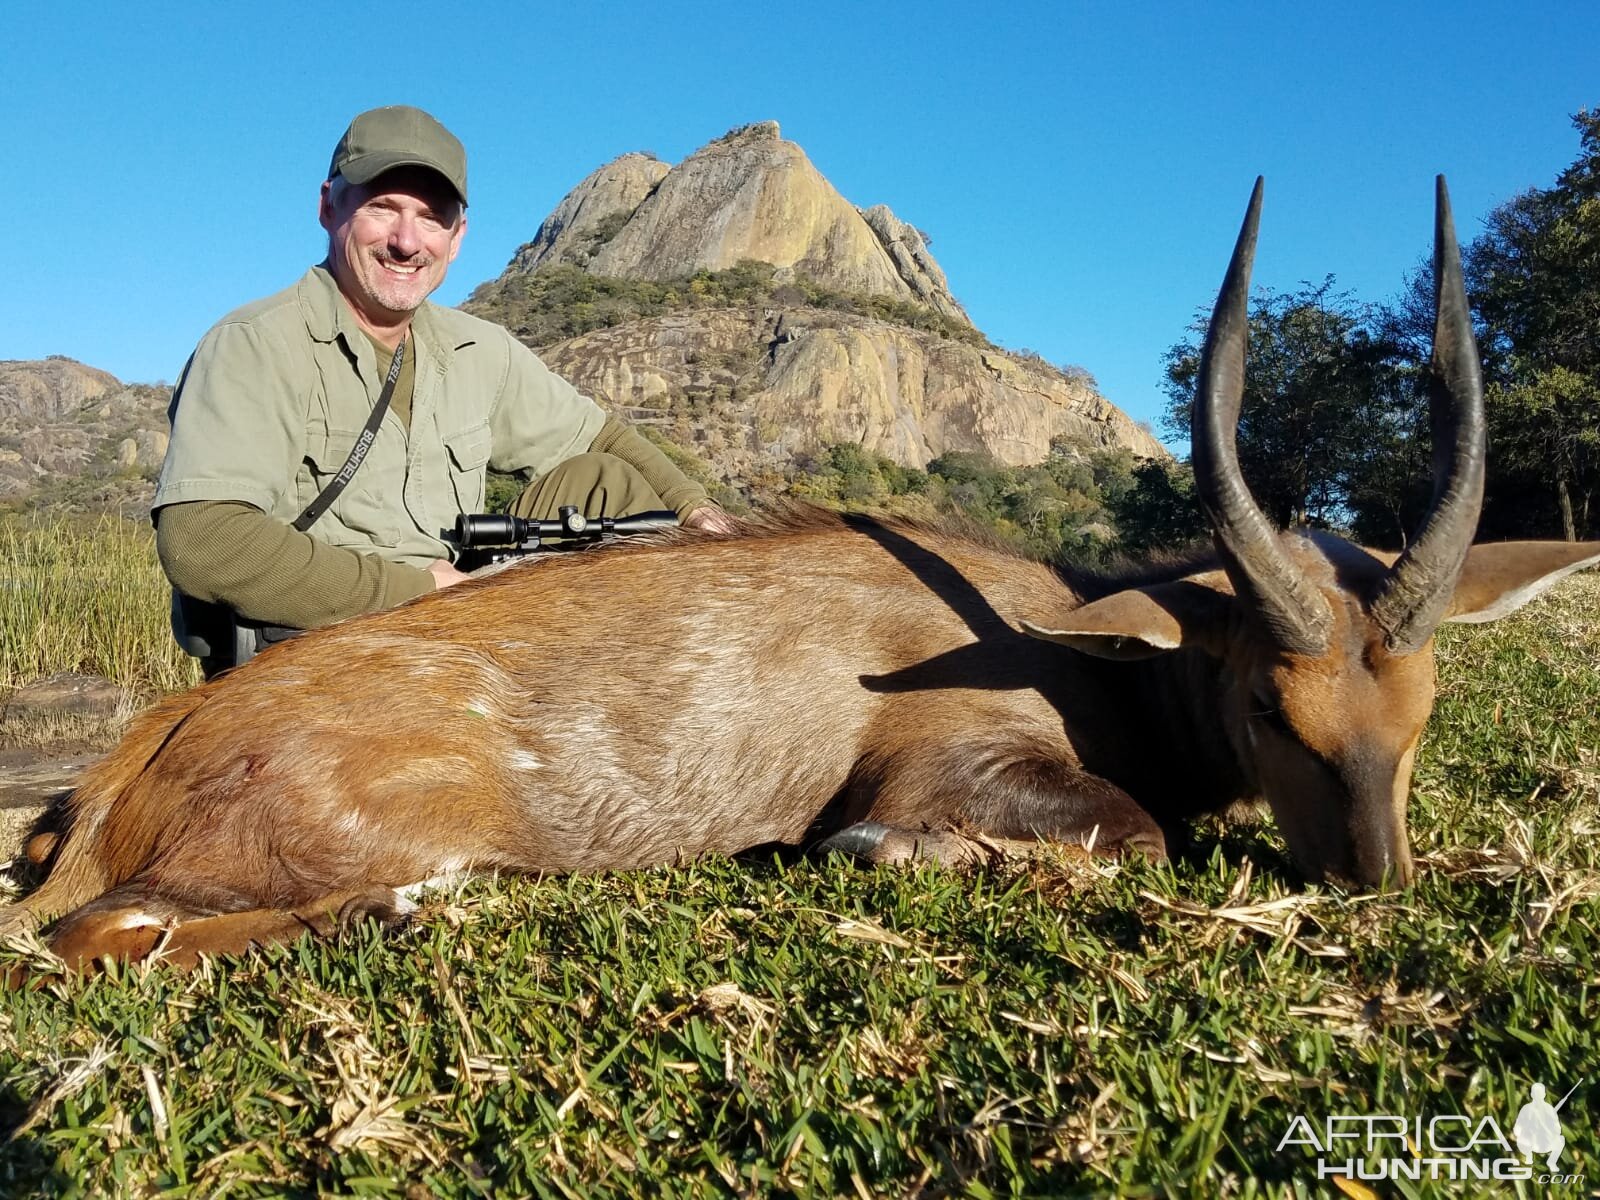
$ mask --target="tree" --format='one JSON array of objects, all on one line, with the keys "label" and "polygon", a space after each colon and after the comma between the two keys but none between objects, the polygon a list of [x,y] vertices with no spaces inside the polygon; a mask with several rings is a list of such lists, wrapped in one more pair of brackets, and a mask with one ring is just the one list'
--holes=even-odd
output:
[{"label": "tree", "polygon": [[1131,486],[1119,489],[1108,500],[1119,533],[1119,546],[1127,555],[1142,555],[1150,551],[1178,549],[1206,535],[1209,531],[1194,494],[1193,472],[1188,465],[1153,459],[1142,462],[1133,469]]},{"label": "tree", "polygon": [[1568,541],[1589,535],[1591,504],[1600,488],[1600,112],[1581,112],[1572,118],[1580,138],[1580,154],[1549,189],[1533,188],[1491,212],[1483,235],[1467,249],[1468,291],[1478,318],[1491,385],[1488,396],[1491,454],[1484,527],[1506,536],[1548,533],[1557,522]]},{"label": "tree", "polygon": [[[1357,480],[1367,480],[1375,434],[1407,420],[1403,397],[1406,361],[1403,349],[1387,338],[1375,314],[1335,290],[1332,275],[1318,285],[1304,285],[1293,294],[1259,290],[1252,304],[1243,406],[1237,436],[1241,469],[1260,507],[1279,524],[1339,525],[1347,517],[1351,491]],[[1165,425],[1172,435],[1188,434],[1205,326],[1204,316],[1191,327],[1191,337],[1168,351],[1166,369],[1169,404]]]}]

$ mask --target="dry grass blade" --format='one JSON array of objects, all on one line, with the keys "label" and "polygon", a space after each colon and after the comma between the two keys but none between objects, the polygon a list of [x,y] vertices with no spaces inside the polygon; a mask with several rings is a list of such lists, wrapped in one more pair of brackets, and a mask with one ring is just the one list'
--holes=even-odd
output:
[{"label": "dry grass blade", "polygon": [[11,1143],[49,1118],[60,1103],[80,1090],[104,1070],[114,1057],[108,1043],[99,1043],[82,1060],[69,1060],[72,1064],[65,1073],[31,1104],[23,1121],[8,1135],[7,1142]]},{"label": "dry grass blade", "polygon": [[1329,1177],[1339,1191],[1355,1200],[1379,1200],[1378,1194],[1363,1184],[1347,1176],[1339,1174],[1334,1174]]},{"label": "dry grass blade", "polygon": [[900,949],[914,949],[913,944],[901,936],[870,921],[850,919],[843,919],[834,926],[835,933],[848,939],[877,943]]},{"label": "dry grass blade", "polygon": [[1048,1036],[1059,1036],[1064,1032],[1064,1028],[1058,1023],[1054,1021],[1042,1021],[1026,1018],[1013,1012],[1001,1011],[998,1016],[1035,1033]]},{"label": "dry grass blade", "polygon": [[141,1064],[140,1071],[151,1111],[152,1124],[158,1139],[165,1141],[169,1130],[167,1107],[163,1098],[159,1082],[152,1067],[147,1064]]}]

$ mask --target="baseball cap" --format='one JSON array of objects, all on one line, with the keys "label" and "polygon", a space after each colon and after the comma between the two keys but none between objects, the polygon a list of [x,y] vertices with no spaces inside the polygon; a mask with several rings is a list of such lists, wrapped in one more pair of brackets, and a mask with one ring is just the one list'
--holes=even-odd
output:
[{"label": "baseball cap", "polygon": [[338,174],[354,184],[366,184],[385,172],[400,166],[418,166],[434,170],[449,182],[465,205],[467,201],[466,156],[461,142],[427,112],[411,106],[397,105],[371,109],[356,116],[337,144],[330,163],[328,179]]}]

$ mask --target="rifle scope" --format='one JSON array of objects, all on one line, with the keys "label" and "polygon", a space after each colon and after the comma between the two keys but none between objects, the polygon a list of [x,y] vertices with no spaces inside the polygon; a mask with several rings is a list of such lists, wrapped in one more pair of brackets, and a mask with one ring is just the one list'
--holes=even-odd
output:
[{"label": "rifle scope", "polygon": [[588,518],[571,506],[563,506],[558,520],[531,520],[510,515],[484,514],[459,514],[456,519],[455,533],[458,546],[465,549],[536,544],[546,538],[598,539],[613,534],[628,534],[678,527],[677,514],[668,510],[644,512],[629,516]]}]

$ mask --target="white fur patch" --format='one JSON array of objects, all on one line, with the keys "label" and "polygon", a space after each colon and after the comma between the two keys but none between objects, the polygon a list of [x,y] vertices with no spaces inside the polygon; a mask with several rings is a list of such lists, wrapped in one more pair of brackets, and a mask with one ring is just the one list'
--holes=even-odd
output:
[{"label": "white fur patch", "polygon": [[509,764],[513,769],[530,771],[541,769],[545,764],[535,755],[525,750],[517,749],[511,751],[508,757]]},{"label": "white fur patch", "polygon": [[135,910],[122,914],[109,929],[120,930],[151,926],[158,927],[166,927],[163,920],[147,913]]}]

